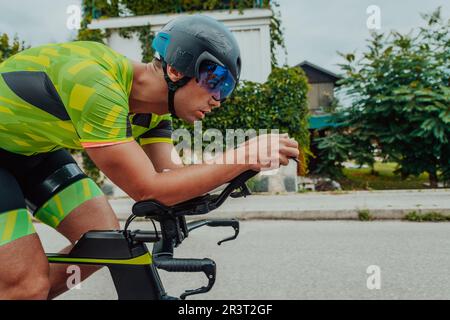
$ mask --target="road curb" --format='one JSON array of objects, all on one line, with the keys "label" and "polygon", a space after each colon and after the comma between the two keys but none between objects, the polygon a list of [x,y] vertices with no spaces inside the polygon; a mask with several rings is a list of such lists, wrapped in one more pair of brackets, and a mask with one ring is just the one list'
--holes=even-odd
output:
[{"label": "road curb", "polygon": [[[262,211],[243,211],[239,212],[219,211],[214,211],[206,215],[202,215],[186,216],[187,220],[208,219],[236,219],[244,221],[245,220],[297,220],[301,221],[328,220],[360,220],[360,213],[368,214],[371,220],[405,220],[407,215],[414,211],[418,214],[437,213],[450,216],[450,208],[446,209],[398,209],[388,210],[378,209],[370,210],[366,209],[362,210],[330,210],[326,211],[308,210],[302,211],[290,210],[274,212]],[[124,221],[128,218],[128,214],[118,214],[119,221]],[[137,218],[136,221],[141,221],[146,220],[143,218]]]},{"label": "road curb", "polygon": [[[385,210],[381,209],[367,210],[369,209],[359,210],[337,210],[319,211],[315,210],[295,211],[282,211],[276,212],[254,211],[242,212],[232,215],[228,212],[217,212],[217,214],[212,213],[210,218],[236,218],[240,220],[271,219],[269,220],[360,220],[360,212],[368,213],[370,219],[377,220],[404,220],[408,214],[414,211],[418,214],[424,214],[433,212],[445,215],[450,215],[450,208],[448,209],[423,209],[419,210],[403,209]],[[197,216],[198,218],[202,216]]]}]

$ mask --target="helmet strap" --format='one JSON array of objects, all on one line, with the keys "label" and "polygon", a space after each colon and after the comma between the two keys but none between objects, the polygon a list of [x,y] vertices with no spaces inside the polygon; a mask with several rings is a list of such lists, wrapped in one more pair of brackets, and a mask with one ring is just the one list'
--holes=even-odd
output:
[{"label": "helmet strap", "polygon": [[175,92],[180,88],[187,84],[191,78],[186,76],[176,82],[172,81],[168,75],[167,70],[167,64],[163,59],[162,61],[162,65],[164,73],[164,77],[166,82],[168,86],[168,106],[170,114],[175,118],[179,118],[178,117],[175,110],[174,100]]}]

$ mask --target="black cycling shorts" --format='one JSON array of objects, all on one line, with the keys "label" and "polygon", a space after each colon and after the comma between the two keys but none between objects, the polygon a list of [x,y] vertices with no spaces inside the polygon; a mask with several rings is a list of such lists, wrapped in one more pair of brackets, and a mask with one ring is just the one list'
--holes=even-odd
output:
[{"label": "black cycling shorts", "polygon": [[103,194],[99,187],[89,178],[84,174],[68,151],[62,149],[52,152],[28,156],[12,153],[0,148],[0,246],[35,232],[32,223],[28,210],[38,219],[50,226],[56,228],[63,219],[74,209],[86,201]]}]

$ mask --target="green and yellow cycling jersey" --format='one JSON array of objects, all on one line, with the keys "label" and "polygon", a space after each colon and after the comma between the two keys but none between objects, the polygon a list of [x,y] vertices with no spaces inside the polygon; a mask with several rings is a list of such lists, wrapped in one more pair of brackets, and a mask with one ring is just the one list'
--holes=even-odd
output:
[{"label": "green and yellow cycling jersey", "polygon": [[158,142],[171,142],[171,115],[141,114],[129,114],[129,97],[132,85],[133,71],[131,62],[124,56],[104,45],[96,42],[78,41],[68,43],[43,45],[25,50],[11,57],[0,64],[0,148],[16,153],[27,155],[48,152],[62,148],[76,149],[103,146],[137,140],[143,145]]}]

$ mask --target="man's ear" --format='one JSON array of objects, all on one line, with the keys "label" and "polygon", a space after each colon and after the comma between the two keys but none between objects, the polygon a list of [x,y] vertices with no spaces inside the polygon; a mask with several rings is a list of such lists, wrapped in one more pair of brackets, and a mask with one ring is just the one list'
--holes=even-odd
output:
[{"label": "man's ear", "polygon": [[183,78],[185,76],[180,72],[179,72],[174,68],[172,66],[168,65],[167,68],[167,73],[170,79],[174,82],[175,82]]}]

